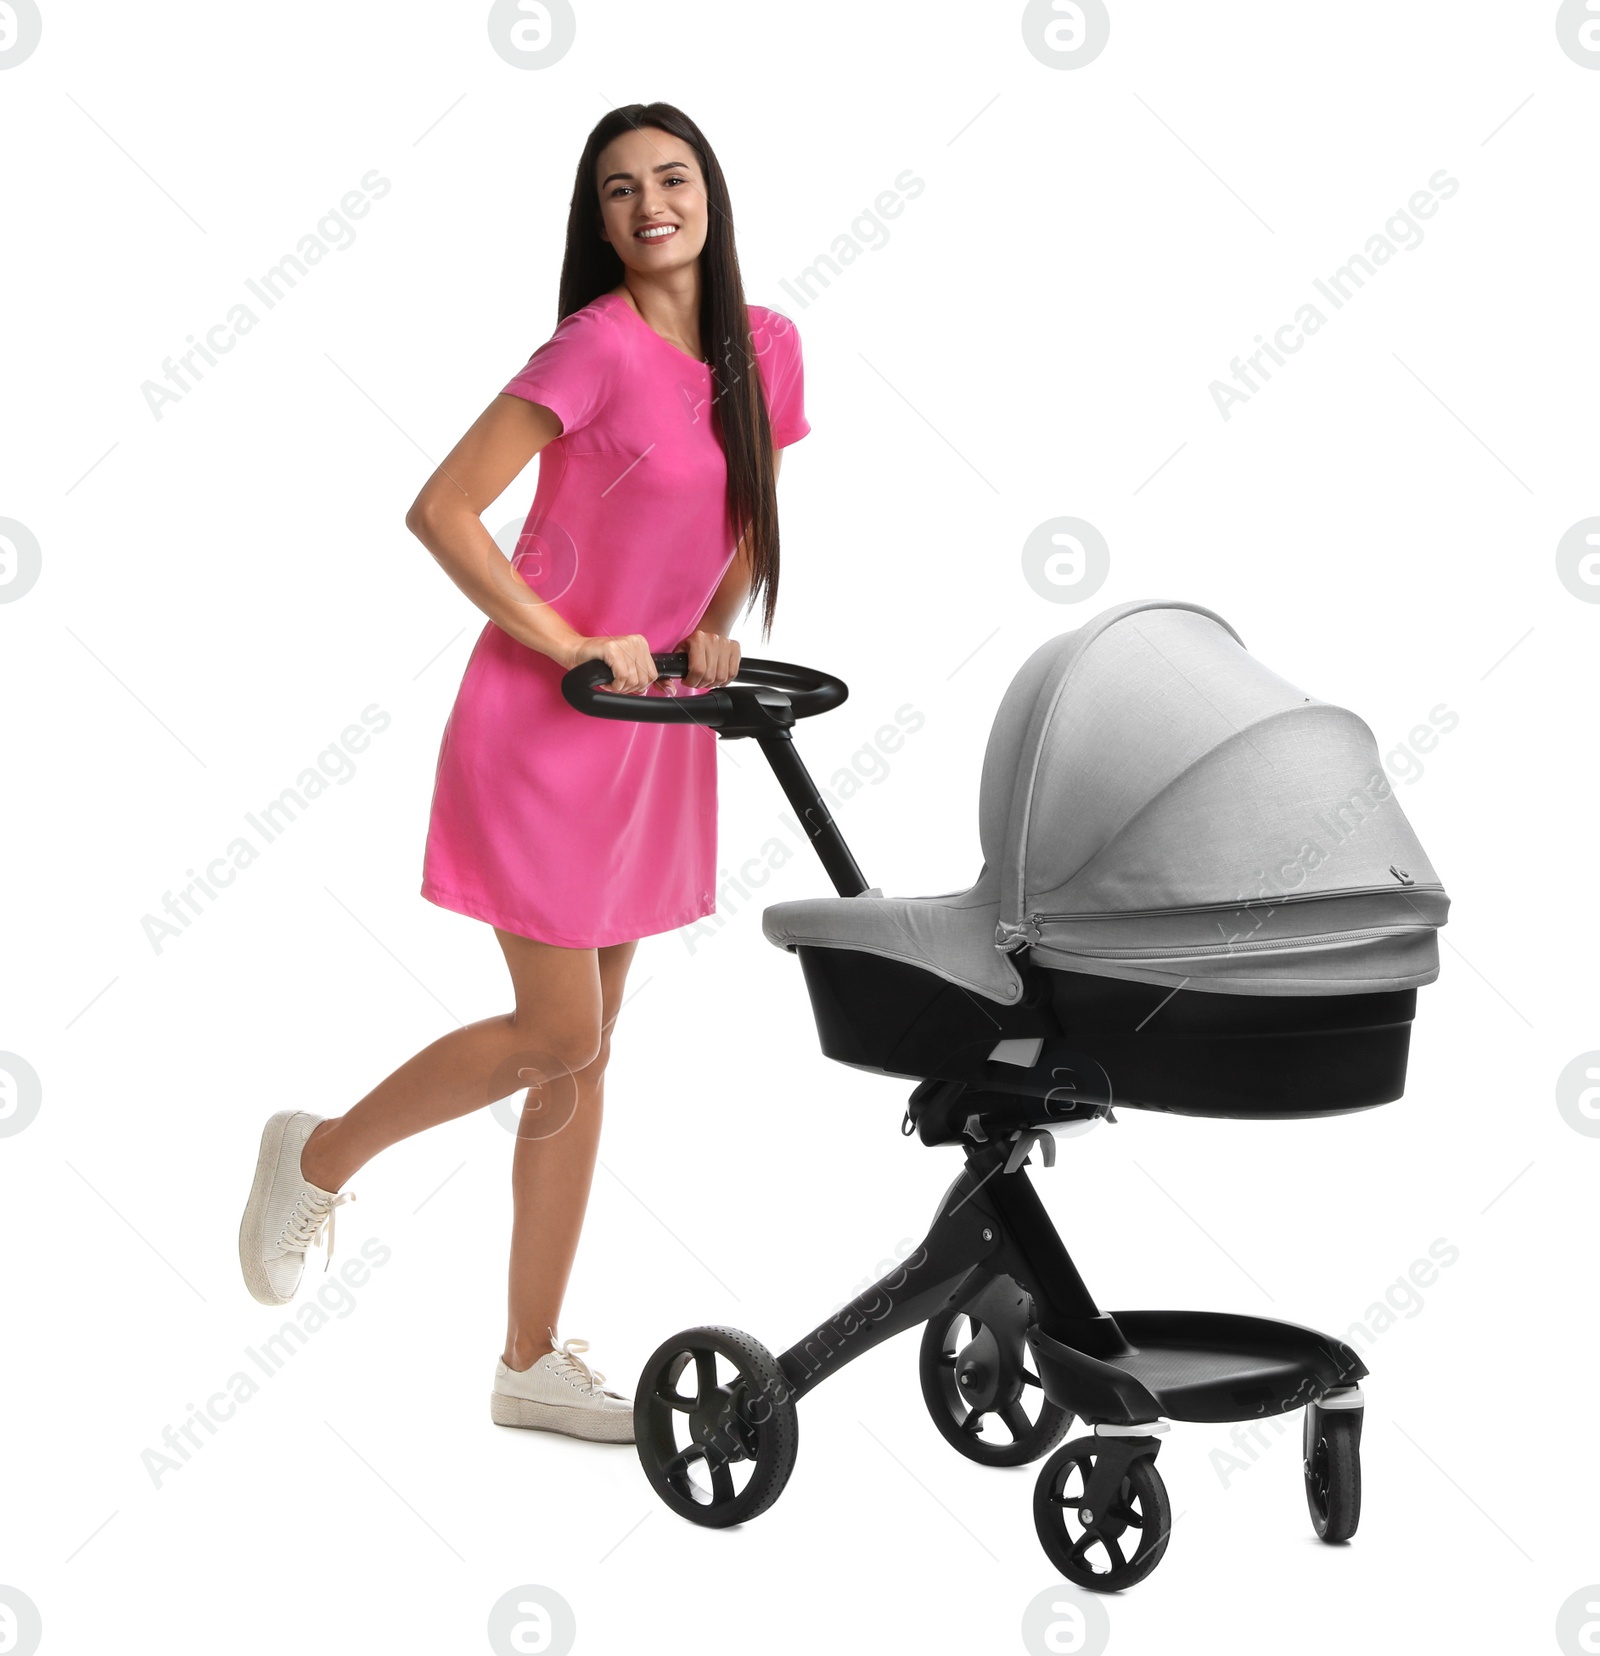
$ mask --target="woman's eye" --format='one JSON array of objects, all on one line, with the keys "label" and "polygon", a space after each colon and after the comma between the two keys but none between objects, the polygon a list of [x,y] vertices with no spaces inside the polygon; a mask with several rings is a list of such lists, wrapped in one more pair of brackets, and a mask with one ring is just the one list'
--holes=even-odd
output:
[{"label": "woman's eye", "polygon": [[[615,199],[631,190],[631,186],[616,185],[610,192],[610,198]],[[684,175],[670,175],[662,182],[667,183],[681,183],[686,184],[692,181]]]}]

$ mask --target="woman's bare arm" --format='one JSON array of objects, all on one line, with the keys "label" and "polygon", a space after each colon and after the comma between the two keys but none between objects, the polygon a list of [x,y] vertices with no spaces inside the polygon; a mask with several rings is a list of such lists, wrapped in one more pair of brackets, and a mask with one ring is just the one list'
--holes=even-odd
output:
[{"label": "woman's bare arm", "polygon": [[480,518],[541,449],[562,434],[560,419],[547,407],[503,392],[490,403],[426,482],[406,515],[406,524],[466,596],[508,635],[569,669],[585,659],[604,658],[613,668],[612,690],[640,693],[656,678],[649,647],[642,635],[590,639],[583,636],[520,579]]}]

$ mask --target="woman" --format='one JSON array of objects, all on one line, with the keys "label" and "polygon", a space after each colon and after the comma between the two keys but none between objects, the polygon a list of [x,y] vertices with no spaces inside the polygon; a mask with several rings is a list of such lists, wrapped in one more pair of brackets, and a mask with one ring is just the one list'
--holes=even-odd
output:
[{"label": "woman", "polygon": [[[564,703],[559,679],[578,662],[604,660],[616,692],[659,693],[651,652],[686,651],[688,694],[729,683],[741,659],[730,625],[759,596],[769,631],[778,582],[777,452],[806,433],[799,334],[783,315],[744,303],[725,178],[698,127],[672,105],[655,103],[614,109],[592,131],[582,155],[570,207],[557,328],[427,480],[406,524],[486,616],[442,738],[424,860],[423,896],[492,925],[511,976],[515,1011],[455,1029],[415,1055],[339,1118],[285,1110],[268,1120],[239,1238],[242,1272],[257,1300],[282,1305],[297,1291],[308,1247],[327,1238],[348,1179],[385,1146],[529,1087],[514,1148],[508,1330],[491,1397],[492,1420],[600,1441],[632,1442],[632,1406],[584,1362],[585,1341],[555,1339],[596,1158],[608,1047],[637,940],[714,912],[716,737],[707,727],[593,720]],[[537,453],[542,456],[534,505],[509,564],[479,518]]]}]

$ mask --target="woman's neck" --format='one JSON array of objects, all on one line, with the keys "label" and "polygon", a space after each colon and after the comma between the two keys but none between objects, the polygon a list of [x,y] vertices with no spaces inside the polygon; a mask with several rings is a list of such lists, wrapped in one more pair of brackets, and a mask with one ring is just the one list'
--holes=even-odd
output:
[{"label": "woman's neck", "polygon": [[690,356],[700,359],[700,289],[698,268],[658,281],[626,279],[611,291],[622,296],[653,330]]}]

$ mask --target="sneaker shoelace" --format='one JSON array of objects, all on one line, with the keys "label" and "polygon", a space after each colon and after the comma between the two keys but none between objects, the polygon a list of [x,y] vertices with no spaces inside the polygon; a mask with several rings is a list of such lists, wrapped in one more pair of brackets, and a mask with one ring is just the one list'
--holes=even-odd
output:
[{"label": "sneaker shoelace", "polygon": [[579,1353],[589,1350],[589,1342],[580,1338],[568,1338],[555,1349],[556,1362],[555,1367],[582,1375],[592,1395],[600,1395],[605,1377],[602,1372],[592,1369]]},{"label": "sneaker shoelace", "polygon": [[331,1263],[335,1234],[334,1209],[355,1199],[353,1193],[345,1192],[334,1195],[319,1193],[307,1187],[302,1192],[291,1210],[280,1238],[286,1251],[303,1253],[325,1240],[325,1272]]}]

